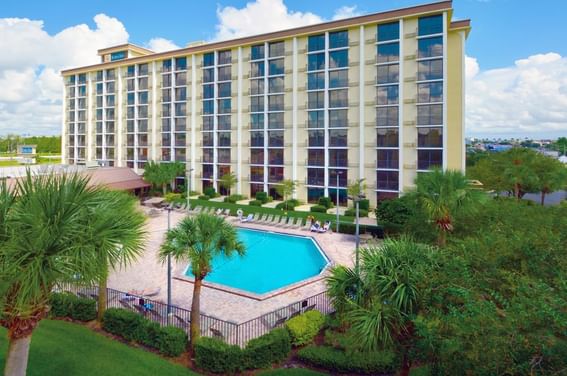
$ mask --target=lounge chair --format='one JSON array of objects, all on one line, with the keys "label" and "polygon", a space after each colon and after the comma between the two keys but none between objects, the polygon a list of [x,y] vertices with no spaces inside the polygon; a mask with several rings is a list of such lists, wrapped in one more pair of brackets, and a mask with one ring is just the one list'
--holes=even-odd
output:
[{"label": "lounge chair", "polygon": [[306,221],[304,225],[301,229],[306,231],[310,230],[312,223],[313,222],[306,219]]},{"label": "lounge chair", "polygon": [[295,217],[289,217],[289,219],[288,223],[284,226],[283,227],[287,228],[291,228],[294,225]]},{"label": "lounge chair", "polygon": [[330,228],[331,222],[327,220],[323,226],[319,228],[318,232],[320,233],[324,233],[328,231]]},{"label": "lounge chair", "polygon": [[295,224],[292,227],[292,228],[297,229],[301,229],[302,225],[302,220],[303,222],[302,218],[298,217]]},{"label": "lounge chair", "polygon": [[253,214],[249,214],[247,217],[240,220],[242,222],[252,222],[253,220]]},{"label": "lounge chair", "polygon": [[221,209],[223,208],[218,208],[214,213],[214,215],[219,216],[221,215],[223,210]]},{"label": "lounge chair", "polygon": [[252,221],[253,222],[258,222],[260,220],[261,214],[259,213],[255,213],[254,217]]},{"label": "lounge chair", "polygon": [[177,321],[183,329],[187,330],[190,325],[190,321],[188,318],[187,320],[175,314],[173,316]]},{"label": "lounge chair", "polygon": [[320,222],[318,221],[315,222],[315,223],[311,225],[310,230],[312,232],[319,232],[319,231],[321,228]]},{"label": "lounge chair", "polygon": [[285,225],[287,221],[288,217],[282,216],[278,224],[276,225],[279,227],[281,227]]},{"label": "lounge chair", "polygon": [[273,215],[269,215],[265,221],[262,221],[263,224],[270,224],[272,221],[274,216]]},{"label": "lounge chair", "polygon": [[269,215],[265,214],[261,217],[262,218],[256,221],[258,223],[262,223],[266,221],[268,217],[268,216]]},{"label": "lounge chair", "polygon": [[277,225],[279,223],[280,219],[280,215],[278,215],[274,216],[274,217],[270,223],[267,224],[271,225]]},{"label": "lounge chair", "polygon": [[221,214],[226,217],[230,216],[230,209],[225,209],[223,213]]}]

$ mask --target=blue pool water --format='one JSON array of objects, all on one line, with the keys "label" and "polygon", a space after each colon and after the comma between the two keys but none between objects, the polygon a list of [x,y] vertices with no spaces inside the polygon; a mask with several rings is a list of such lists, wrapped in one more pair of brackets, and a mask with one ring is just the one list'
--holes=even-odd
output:
[{"label": "blue pool water", "polygon": [[[230,258],[218,255],[213,261],[212,272],[204,279],[207,281],[258,294],[263,294],[319,274],[326,265],[327,261],[311,238],[292,236],[260,231],[244,229],[237,229],[239,238],[246,245],[246,255],[242,257],[236,255]],[[189,266],[186,272],[187,276],[193,276]]]}]

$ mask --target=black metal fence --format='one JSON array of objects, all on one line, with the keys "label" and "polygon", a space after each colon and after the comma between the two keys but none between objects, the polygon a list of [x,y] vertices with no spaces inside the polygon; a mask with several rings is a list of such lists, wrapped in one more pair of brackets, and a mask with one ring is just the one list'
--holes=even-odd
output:
[{"label": "black metal fence", "polygon": [[[324,314],[333,313],[334,309],[326,293],[322,293],[309,297],[242,323],[236,323],[201,314],[200,319],[201,336],[220,338],[227,343],[244,347],[249,340],[256,338],[278,327],[282,327],[287,320],[310,310],[317,310]],[[189,334],[190,315],[191,311],[186,309],[171,305],[168,312],[168,307],[165,303],[134,294],[107,288],[107,301],[106,308],[122,308],[138,313],[148,319],[156,322],[163,326],[169,325],[178,327],[183,329]],[[84,298],[98,299],[98,286],[82,286],[71,284],[66,284],[55,287],[54,292],[68,292]]]}]

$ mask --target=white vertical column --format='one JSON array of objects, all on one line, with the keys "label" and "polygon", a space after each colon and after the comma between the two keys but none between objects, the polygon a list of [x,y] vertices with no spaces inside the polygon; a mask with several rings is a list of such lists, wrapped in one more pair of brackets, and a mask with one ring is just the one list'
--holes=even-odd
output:
[{"label": "white vertical column", "polygon": [[269,69],[269,62],[268,58],[269,52],[269,45],[266,41],[264,44],[264,55],[263,59],[264,69],[264,75],[262,79],[264,81],[263,102],[263,110],[262,108],[263,116],[263,154],[264,158],[263,163],[263,189],[265,192],[269,192],[268,186],[269,174],[269,170],[268,166],[269,162],[268,149],[269,138],[268,127],[269,124],[268,119],[268,97],[269,83],[268,79]]},{"label": "white vertical column", "polygon": [[191,57],[192,61],[191,66],[191,167],[193,170],[191,173],[191,186],[195,188],[196,151],[196,141],[197,113],[196,104],[197,90],[197,86],[196,57],[194,53]]},{"label": "white vertical column", "polygon": [[365,52],[365,34],[364,25],[360,25],[359,46],[359,174],[359,179],[364,178],[365,165],[365,141],[364,143],[365,135],[365,85]]},{"label": "white vertical column", "polygon": [[448,145],[447,140],[447,21],[447,12],[443,12],[443,77],[443,139],[442,166],[443,170],[447,170],[447,155],[448,157],[447,149]]},{"label": "white vertical column", "polygon": [[[292,65],[292,180],[297,181],[298,147],[298,74],[298,56],[297,37],[293,37]],[[293,194],[293,198],[297,198],[297,190],[295,190]]]},{"label": "white vertical column", "polygon": [[93,147],[91,147],[93,142],[93,135],[94,131],[93,126],[92,98],[91,92],[92,90],[92,79],[90,73],[86,73],[87,77],[87,83],[86,98],[85,98],[87,110],[87,114],[85,131],[86,133],[85,142],[85,146],[86,150],[85,157],[86,161],[90,161],[93,160]]},{"label": "white vertical column", "polygon": [[152,64],[152,87],[151,104],[152,108],[151,131],[151,138],[150,143],[151,151],[150,158],[155,161],[157,160],[157,102],[158,98],[157,91],[157,72],[156,63],[155,60]]},{"label": "white vertical column", "polygon": [[119,66],[117,69],[117,95],[116,108],[117,112],[116,135],[116,151],[115,149],[116,165],[121,168],[124,164],[123,161],[124,161],[123,128],[123,89],[122,70]]},{"label": "white vertical column", "polygon": [[242,47],[238,47],[237,66],[237,165],[236,167],[237,183],[236,187],[238,195],[242,193],[242,180],[243,176],[242,165],[242,83],[243,77],[242,54]]},{"label": "white vertical column", "polygon": [[404,147],[403,149],[404,141],[404,90],[404,57],[404,28],[403,19],[400,19],[399,24],[399,72],[398,77],[399,81],[398,102],[398,131],[399,135],[398,144],[398,157],[399,161],[398,168],[399,179],[398,186],[399,184],[398,190],[403,193],[404,185]]},{"label": "white vertical column", "polygon": [[68,137],[66,121],[67,116],[66,115],[66,110],[68,106],[68,101],[66,97],[66,76],[63,80],[62,95],[63,101],[61,119],[62,119],[61,146],[61,164],[67,164]]},{"label": "white vertical column", "polygon": [[324,73],[325,77],[324,82],[324,196],[328,197],[329,195],[329,149],[329,74],[328,70],[329,66],[329,33],[325,31],[325,56]]},{"label": "white vertical column", "polygon": [[213,142],[213,166],[212,185],[218,193],[218,187],[217,183],[218,177],[218,51],[214,51],[213,78]]}]

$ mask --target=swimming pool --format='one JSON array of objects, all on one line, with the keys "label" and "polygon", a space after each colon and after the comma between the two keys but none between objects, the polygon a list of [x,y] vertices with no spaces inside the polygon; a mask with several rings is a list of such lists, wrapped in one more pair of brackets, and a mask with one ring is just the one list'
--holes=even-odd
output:
[{"label": "swimming pool", "polygon": [[[257,294],[264,294],[317,275],[329,264],[327,259],[312,238],[246,229],[237,229],[239,239],[246,245],[246,253],[244,257],[234,256],[230,258],[218,255],[212,262],[212,272],[204,279],[206,281]],[[184,274],[193,277],[191,270],[189,266]]]}]

